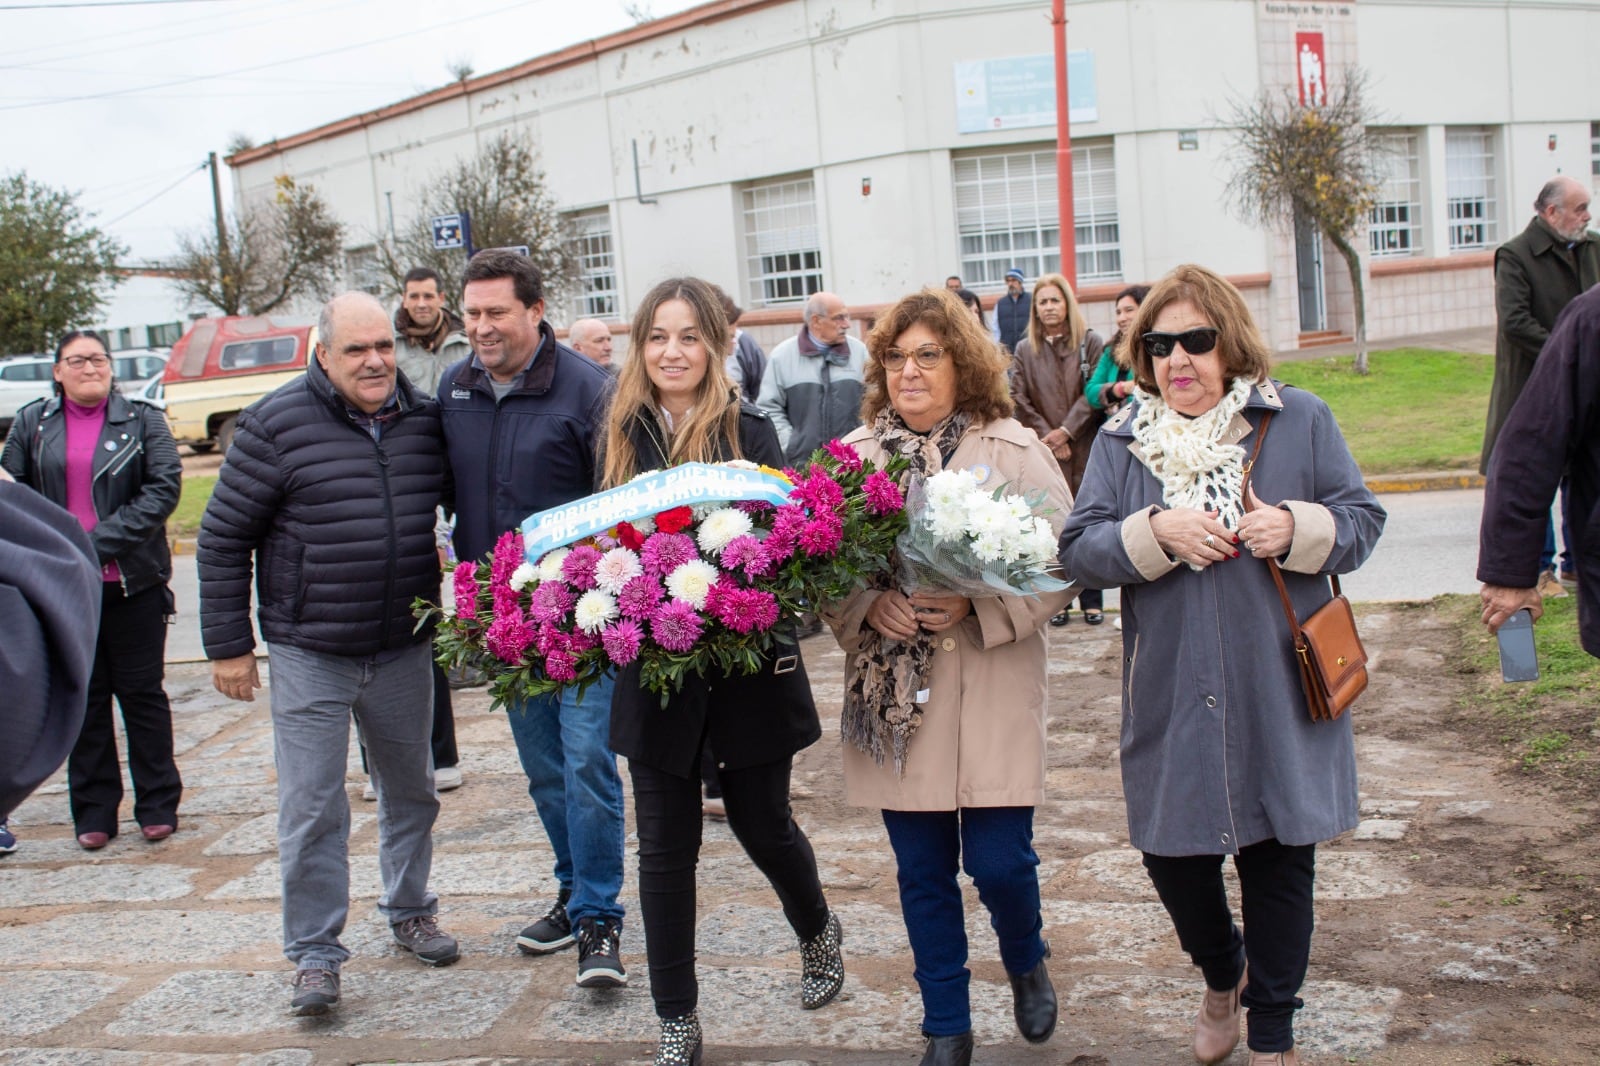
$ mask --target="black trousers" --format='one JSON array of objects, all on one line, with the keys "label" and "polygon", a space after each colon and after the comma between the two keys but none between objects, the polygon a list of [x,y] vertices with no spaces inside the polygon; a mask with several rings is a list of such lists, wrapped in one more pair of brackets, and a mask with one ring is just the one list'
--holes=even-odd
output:
[{"label": "black trousers", "polygon": [[174,759],[171,707],[164,686],[164,652],[166,640],[166,588],[159,585],[126,598],[118,581],[103,583],[102,612],[83,728],[67,762],[71,810],[77,833],[102,832],[115,837],[118,831],[118,811],[124,794],[112,702],[119,704],[128,743],[128,765],[135,792],[134,816],[141,826],[176,825],[183,784]]},{"label": "black trousers", "polygon": [[[435,661],[432,666],[433,700],[433,720],[431,736],[431,747],[434,769],[454,767],[458,765],[459,760],[453,716],[453,706],[446,671]],[[370,774],[365,746],[360,744],[362,770]]]},{"label": "black trousers", "polygon": [[1145,853],[1144,864],[1172,920],[1182,948],[1202,971],[1208,987],[1221,991],[1235,988],[1248,961],[1249,982],[1240,1000],[1247,1013],[1247,1044],[1252,1051],[1277,1052],[1293,1048],[1293,1012],[1303,1005],[1298,995],[1307,971],[1314,920],[1313,903],[1315,845],[1289,846],[1270,840],[1242,848],[1234,860],[1240,883],[1244,932],[1234,923],[1224,889],[1221,855],[1166,857]]},{"label": "black trousers", "polygon": [[[696,869],[701,841],[700,777],[681,777],[630,761],[639,845],[639,890],[652,994],[658,1017],[681,1017],[697,1007],[698,985],[695,971]],[[730,827],[750,858],[773,886],[790,926],[801,940],[810,940],[825,930],[828,912],[810,843],[792,817],[789,793],[792,758],[740,770],[718,770]]]},{"label": "black trousers", "polygon": [[1096,611],[1103,610],[1103,601],[1104,595],[1103,590],[1085,588],[1081,590],[1077,598],[1077,602],[1082,610],[1087,611],[1095,610]]}]

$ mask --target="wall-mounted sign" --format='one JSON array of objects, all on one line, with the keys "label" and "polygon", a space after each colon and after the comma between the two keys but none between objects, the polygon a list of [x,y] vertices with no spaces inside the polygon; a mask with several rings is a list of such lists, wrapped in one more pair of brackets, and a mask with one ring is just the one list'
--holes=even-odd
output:
[{"label": "wall-mounted sign", "polygon": [[[954,63],[957,124],[959,133],[976,133],[995,130],[1054,126],[1056,122],[1054,57],[1046,54]],[[1071,50],[1068,56],[1069,118],[1073,124],[1097,121],[1098,115],[1093,54],[1090,50]]]},{"label": "wall-mounted sign", "polygon": [[1178,130],[1177,134],[1178,138],[1178,147],[1180,151],[1197,151],[1199,147],[1198,134],[1197,130]]},{"label": "wall-mounted sign", "polygon": [[1300,106],[1318,108],[1326,102],[1325,63],[1324,35],[1320,32],[1302,32],[1295,32],[1296,73],[1299,89]]},{"label": "wall-mounted sign", "polygon": [[433,217],[430,221],[434,247],[439,250],[461,248],[465,245],[465,236],[462,215],[457,213]]}]

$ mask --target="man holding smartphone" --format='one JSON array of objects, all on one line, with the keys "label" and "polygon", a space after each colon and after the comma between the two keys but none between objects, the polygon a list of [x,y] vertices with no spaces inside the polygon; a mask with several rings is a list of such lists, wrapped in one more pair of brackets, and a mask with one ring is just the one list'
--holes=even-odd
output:
[{"label": "man holding smartphone", "polygon": [[[1600,500],[1600,289],[1599,285],[1571,302],[1559,318],[1526,384],[1506,420],[1490,461],[1480,533],[1479,578],[1485,625],[1496,634],[1519,611],[1526,608],[1534,621],[1542,614],[1542,599],[1537,584],[1548,502],[1563,473],[1571,478],[1572,515],[1591,516]],[[1600,560],[1588,535],[1576,536],[1580,640],[1587,653],[1600,657]]]}]

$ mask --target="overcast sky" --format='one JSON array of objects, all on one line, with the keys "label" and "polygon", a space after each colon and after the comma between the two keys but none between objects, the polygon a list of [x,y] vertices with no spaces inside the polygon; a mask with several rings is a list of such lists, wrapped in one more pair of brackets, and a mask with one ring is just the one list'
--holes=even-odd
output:
[{"label": "overcast sky", "polygon": [[[78,192],[100,225],[129,245],[131,262],[159,258],[175,249],[174,232],[211,225],[210,185],[201,166],[210,150],[222,154],[236,134],[260,144],[450,83],[450,65],[466,61],[478,75],[633,25],[622,0],[106,0],[0,0],[0,174],[24,170],[34,179]],[[637,6],[658,17],[693,7],[696,0],[638,0]],[[224,196],[231,185],[224,165]]]}]

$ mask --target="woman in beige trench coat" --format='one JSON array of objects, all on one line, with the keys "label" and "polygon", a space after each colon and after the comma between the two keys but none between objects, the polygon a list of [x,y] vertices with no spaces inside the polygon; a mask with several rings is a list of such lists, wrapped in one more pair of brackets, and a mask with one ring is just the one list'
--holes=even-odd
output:
[{"label": "woman in beige trench coat", "polygon": [[[921,592],[909,596],[886,583],[827,607],[824,612],[847,656],[844,719],[846,795],[852,804],[880,808],[897,861],[901,901],[924,1003],[925,1066],[967,1066],[972,1057],[965,922],[958,873],[964,863],[990,916],[1014,993],[1014,1014],[1020,1033],[1032,1043],[1047,1040],[1056,1026],[1057,1002],[1046,968],[1031,817],[1044,792],[1046,649],[1042,629],[1071,593],[969,597]],[[1005,355],[951,292],[927,290],[904,298],[882,315],[870,336],[862,427],[843,440],[865,458],[880,462],[890,453],[905,455],[924,476],[946,469],[971,469],[985,488],[1044,495],[1052,524],[1059,530],[1071,505],[1071,494],[1053,456],[1034,433],[1012,419]]]}]

